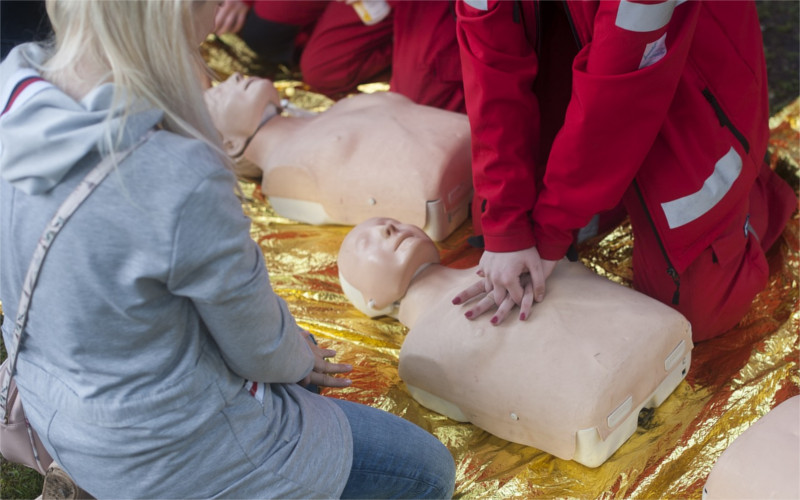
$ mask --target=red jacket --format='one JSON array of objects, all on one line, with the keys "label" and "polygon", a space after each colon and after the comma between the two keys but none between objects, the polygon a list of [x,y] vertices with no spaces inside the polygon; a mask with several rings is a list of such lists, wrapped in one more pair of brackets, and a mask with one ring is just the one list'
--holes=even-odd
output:
[{"label": "red jacket", "polygon": [[561,259],[572,242],[574,231],[588,223],[596,213],[615,207],[624,196],[628,208],[639,206],[648,213],[672,267],[681,273],[721,232],[748,200],[749,192],[766,154],[768,127],[766,76],[760,28],[753,1],[703,1],[635,3],[631,1],[546,1],[470,0],[457,3],[458,27],[467,107],[472,129],[474,179],[477,196],[486,200],[480,220],[487,250],[498,252],[513,251],[536,245],[543,259]]}]

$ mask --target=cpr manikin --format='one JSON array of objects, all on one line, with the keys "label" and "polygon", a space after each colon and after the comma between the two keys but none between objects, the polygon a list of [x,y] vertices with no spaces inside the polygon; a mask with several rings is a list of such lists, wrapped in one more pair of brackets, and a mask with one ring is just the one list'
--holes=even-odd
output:
[{"label": "cpr manikin", "polygon": [[399,356],[399,373],[414,398],[423,405],[458,421],[468,421],[499,437],[593,467],[600,465],[636,430],[639,410],[660,405],[688,373],[692,345],[690,325],[681,314],[653,299],[597,275],[578,262],[559,261],[550,279],[546,300],[534,306],[526,321],[504,322],[497,325],[466,320],[463,309],[450,303],[455,293],[476,281],[475,269],[453,269],[440,265],[436,245],[418,228],[385,218],[373,218],[355,227],[343,241],[338,258],[340,281],[347,298],[368,316],[391,315],[409,328]]},{"label": "cpr manikin", "polygon": [[472,189],[469,123],[465,115],[416,104],[405,97],[394,93],[361,94],[339,101],[322,113],[312,116],[275,116],[276,91],[268,80],[234,76],[206,92],[206,101],[229,155],[241,154],[261,170],[255,174],[262,177],[262,190],[278,214],[304,223],[353,225],[375,216],[388,216],[421,227],[436,241],[443,239],[467,218]]},{"label": "cpr manikin", "polygon": [[707,479],[703,492],[703,500],[723,499],[727,500],[750,499],[800,499],[800,432],[800,396],[793,396],[772,409],[735,439],[720,456],[714,465]]}]

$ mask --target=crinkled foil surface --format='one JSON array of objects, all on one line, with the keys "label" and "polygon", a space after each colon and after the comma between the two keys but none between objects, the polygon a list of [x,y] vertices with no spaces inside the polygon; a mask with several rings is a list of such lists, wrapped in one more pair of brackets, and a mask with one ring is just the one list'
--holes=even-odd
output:
[{"label": "crinkled foil surface", "polygon": [[[452,451],[457,467],[456,498],[701,498],[703,484],[716,459],[735,438],[776,405],[800,392],[800,308],[798,304],[798,264],[800,260],[800,218],[797,212],[768,256],[771,273],[767,288],[757,296],[748,314],[737,327],[720,337],[695,345],[690,373],[660,407],[641,413],[637,430],[601,467],[591,468],[557,458],[536,449],[504,441],[468,424],[458,423],[423,408],[411,398],[397,373],[398,353],[407,329],[394,319],[369,319],[353,308],[342,293],[337,277],[336,254],[348,227],[303,225],[276,215],[256,184],[242,179],[243,209],[252,220],[252,236],[261,246],[275,291],[287,301],[299,324],[313,333],[324,346],[338,350],[337,360],[354,364],[352,388],[324,390],[325,395],[374,406],[401,416],[432,432]],[[629,224],[624,223],[611,232],[586,243],[580,250],[582,262],[599,274],[626,285],[630,283],[632,238]],[[771,166],[797,190],[800,174],[800,98],[770,120]],[[237,38],[210,39],[205,45],[208,64],[223,78],[232,72],[255,73],[258,67]],[[465,267],[477,264],[480,254],[465,242],[471,231],[469,220],[439,246],[444,266]],[[329,99],[309,91],[297,80],[275,82],[281,93],[299,107],[320,112],[333,103]],[[387,90],[380,82],[359,87],[362,92]]]},{"label": "crinkled foil surface", "polygon": [[[397,372],[399,350],[407,329],[394,319],[368,319],[349,304],[338,283],[336,257],[339,246],[349,227],[303,225],[277,216],[261,194],[258,185],[243,180],[244,210],[253,219],[252,234],[263,250],[275,291],[286,300],[300,325],[313,333],[324,346],[338,350],[337,360],[354,364],[352,388],[324,390],[326,395],[371,405],[402,416],[430,431],[449,447],[457,464],[456,498],[701,498],[702,487],[715,460],[736,436],[777,404],[799,392],[798,333],[800,326],[798,307],[798,218],[794,219],[769,257],[772,274],[767,289],[757,297],[751,310],[738,327],[721,337],[696,346],[688,376],[660,407],[642,414],[636,432],[604,465],[594,469],[554,457],[537,449],[507,442],[468,424],[458,423],[425,409],[411,398]],[[615,281],[626,283],[630,275],[631,234],[625,223],[596,244],[582,248],[583,263]],[[471,229],[468,222],[440,245],[444,265],[469,266],[477,263],[479,254],[465,243]]]},{"label": "crinkled foil surface", "polygon": [[[777,404],[800,392],[799,351],[798,269],[800,240],[797,212],[768,257],[771,275],[767,288],[756,298],[749,313],[735,329],[720,337],[695,346],[689,375],[660,407],[642,412],[636,433],[600,467],[588,468],[577,463],[556,458],[542,451],[502,440],[470,424],[457,423],[422,407],[411,398],[397,372],[398,354],[407,329],[393,319],[369,319],[352,307],[343,295],[337,279],[336,252],[349,227],[303,225],[275,215],[256,183],[241,181],[245,196],[243,207],[252,220],[252,236],[262,247],[275,291],[287,301],[299,324],[313,333],[322,344],[338,351],[337,359],[354,365],[352,388],[324,390],[325,395],[363,403],[400,415],[435,434],[451,451],[457,464],[456,498],[701,498],[703,485],[718,456],[736,437]],[[580,253],[584,263],[600,274],[625,285],[630,284],[632,238],[629,224],[624,223],[615,230],[582,246]],[[797,189],[800,100],[772,119],[771,149],[773,167]],[[439,245],[445,266],[467,267],[477,264],[480,254],[465,242],[471,230],[469,221]],[[247,73],[246,65],[231,69],[237,41],[234,37],[214,40],[206,58],[221,76],[236,70]],[[276,86],[299,107],[320,110],[331,102],[308,91],[298,81],[283,81]],[[385,84],[361,86],[361,92],[386,90]]]},{"label": "crinkled foil surface", "polygon": [[[261,246],[275,291],[287,301],[299,324],[313,333],[324,346],[338,350],[337,360],[354,364],[352,388],[324,390],[325,395],[363,403],[400,415],[435,434],[450,449],[457,465],[456,498],[701,498],[703,484],[716,459],[736,437],[777,404],[800,392],[799,356],[800,312],[798,305],[798,269],[800,241],[797,212],[768,257],[771,275],[767,288],[755,298],[751,310],[735,329],[722,336],[695,346],[689,375],[660,407],[641,413],[636,433],[600,467],[588,468],[574,462],[558,459],[537,449],[507,442],[468,424],[458,423],[420,407],[410,396],[397,373],[398,354],[407,329],[393,319],[369,319],[353,308],[343,295],[337,279],[336,254],[348,227],[303,225],[276,215],[256,184],[243,180],[243,210],[252,220],[252,236]],[[630,284],[632,239],[629,225],[624,223],[610,233],[581,247],[582,261],[598,273],[620,283]],[[797,189],[800,155],[800,99],[771,119],[772,166]],[[206,42],[206,59],[222,78],[233,72],[254,73],[255,64],[233,36]],[[439,245],[445,265],[461,267],[476,265],[480,255],[465,242],[471,231],[469,221]],[[298,81],[276,82],[283,95],[303,109],[322,110],[331,104],[331,100],[309,91]],[[361,87],[362,92],[386,90],[385,83]]]}]

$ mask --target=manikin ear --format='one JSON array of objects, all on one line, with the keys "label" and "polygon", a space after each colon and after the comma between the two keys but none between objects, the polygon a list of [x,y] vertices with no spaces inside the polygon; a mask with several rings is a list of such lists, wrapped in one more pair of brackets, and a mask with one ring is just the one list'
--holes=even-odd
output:
[{"label": "manikin ear", "polygon": [[223,143],[222,143],[225,153],[231,156],[240,154],[242,150],[246,143],[246,138],[226,138],[223,138]]}]

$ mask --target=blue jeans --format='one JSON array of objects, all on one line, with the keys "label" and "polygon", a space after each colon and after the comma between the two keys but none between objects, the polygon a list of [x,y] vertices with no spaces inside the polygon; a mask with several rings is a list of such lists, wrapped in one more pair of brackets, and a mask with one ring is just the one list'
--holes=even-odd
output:
[{"label": "blue jeans", "polygon": [[454,460],[448,449],[434,436],[414,424],[387,412],[367,406],[347,401],[330,398],[341,408],[349,420],[353,437],[353,462],[349,478],[342,493],[342,498],[451,498],[454,490],[455,476]]}]

